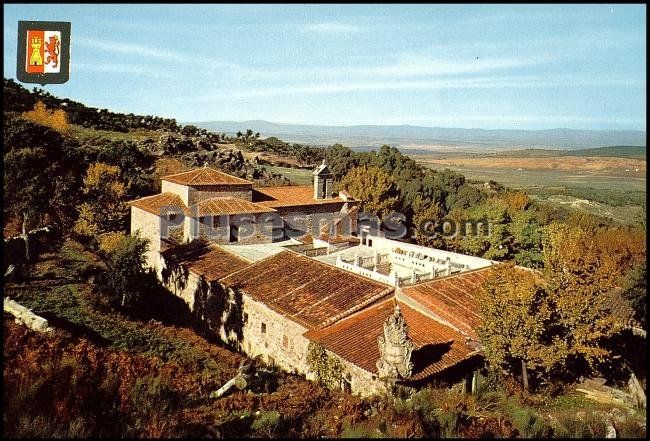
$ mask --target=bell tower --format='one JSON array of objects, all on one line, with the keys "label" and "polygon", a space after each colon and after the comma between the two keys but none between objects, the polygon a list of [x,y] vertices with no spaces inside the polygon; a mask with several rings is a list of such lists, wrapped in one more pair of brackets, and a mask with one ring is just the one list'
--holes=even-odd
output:
[{"label": "bell tower", "polygon": [[314,199],[328,199],[332,197],[333,189],[333,176],[327,165],[325,160],[323,160],[322,164],[317,168],[313,171],[314,181]]}]

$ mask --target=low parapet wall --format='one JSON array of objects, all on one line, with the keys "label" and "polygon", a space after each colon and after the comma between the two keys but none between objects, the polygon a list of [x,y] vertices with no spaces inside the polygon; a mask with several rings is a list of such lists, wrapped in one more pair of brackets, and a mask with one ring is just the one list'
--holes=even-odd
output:
[{"label": "low parapet wall", "polygon": [[6,297],[4,299],[4,311],[12,315],[16,318],[16,321],[25,325],[31,329],[38,332],[50,332],[54,329],[50,327],[46,319],[35,314],[29,309]]}]

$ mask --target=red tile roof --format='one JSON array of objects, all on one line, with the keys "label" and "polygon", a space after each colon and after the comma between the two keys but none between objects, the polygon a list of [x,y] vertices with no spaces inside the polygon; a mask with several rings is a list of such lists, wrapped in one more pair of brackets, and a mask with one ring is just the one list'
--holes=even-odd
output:
[{"label": "red tile roof", "polygon": [[163,180],[183,185],[199,186],[204,185],[242,185],[247,184],[252,186],[252,182],[220,171],[205,167],[189,171],[166,176],[162,177]]},{"label": "red tile roof", "polygon": [[224,285],[238,288],[243,292],[282,315],[310,329],[315,329],[332,323],[376,301],[392,292],[393,288],[387,285],[373,281],[290,251],[284,251],[257,262],[244,269],[221,280]]},{"label": "red tile roof", "polygon": [[253,202],[272,208],[311,205],[336,204],[340,204],[346,202],[338,197],[326,199],[314,199],[314,190],[313,186],[283,186],[279,187],[260,187],[253,190]]},{"label": "red tile roof", "polygon": [[189,244],[181,245],[168,249],[161,253],[167,262],[172,261],[184,267],[189,271],[197,275],[202,276],[209,282],[218,280],[226,276],[242,269],[248,266],[248,262],[216,245],[211,243],[207,243],[200,241],[195,241]]},{"label": "red tile roof", "polygon": [[487,277],[492,271],[492,267],[488,267],[440,278],[403,288],[402,294],[414,300],[433,313],[454,326],[471,337],[477,340],[476,329],[481,324],[481,319],[475,299],[476,294]]},{"label": "red tile roof", "polygon": [[182,210],[185,212],[187,208],[180,197],[173,193],[167,192],[142,198],[129,202],[128,204],[153,214],[160,216],[161,212],[164,207],[173,207]]},{"label": "red tile roof", "polygon": [[231,197],[217,197],[203,200],[195,204],[198,210],[198,216],[223,214],[224,215],[249,214],[275,212],[275,210],[243,199]]},{"label": "red tile roof", "polygon": [[[394,298],[390,298],[323,329],[305,332],[305,337],[320,344],[345,360],[371,373],[377,373],[377,362],[380,356],[377,339],[383,332],[383,323],[394,312]],[[415,346],[412,356],[414,371],[408,381],[417,381],[439,373],[477,354],[478,353],[465,344],[465,337],[452,329],[400,302],[401,312],[408,326],[408,334]]]}]

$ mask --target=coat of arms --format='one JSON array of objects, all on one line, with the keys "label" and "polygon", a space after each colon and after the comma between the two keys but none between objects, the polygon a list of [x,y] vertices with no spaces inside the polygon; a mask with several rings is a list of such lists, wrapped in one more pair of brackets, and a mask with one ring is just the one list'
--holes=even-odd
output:
[{"label": "coat of arms", "polygon": [[46,84],[51,83],[62,83],[67,81],[69,76],[69,57],[70,23],[66,22],[29,22],[19,21],[17,78],[23,82]]}]

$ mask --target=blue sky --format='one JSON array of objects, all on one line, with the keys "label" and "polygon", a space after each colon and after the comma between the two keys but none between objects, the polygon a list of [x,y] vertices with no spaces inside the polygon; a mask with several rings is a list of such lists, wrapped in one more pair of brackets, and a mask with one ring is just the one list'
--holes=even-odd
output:
[{"label": "blue sky", "polygon": [[591,129],[646,129],[646,5],[249,5],[54,5],[4,4],[4,77],[15,79],[17,20],[72,21],[71,78],[67,84],[45,86],[51,93],[115,111],[172,117],[182,122],[192,121],[264,119],[275,122],[334,125],[389,124],[477,128],[540,129],[561,127]]}]

